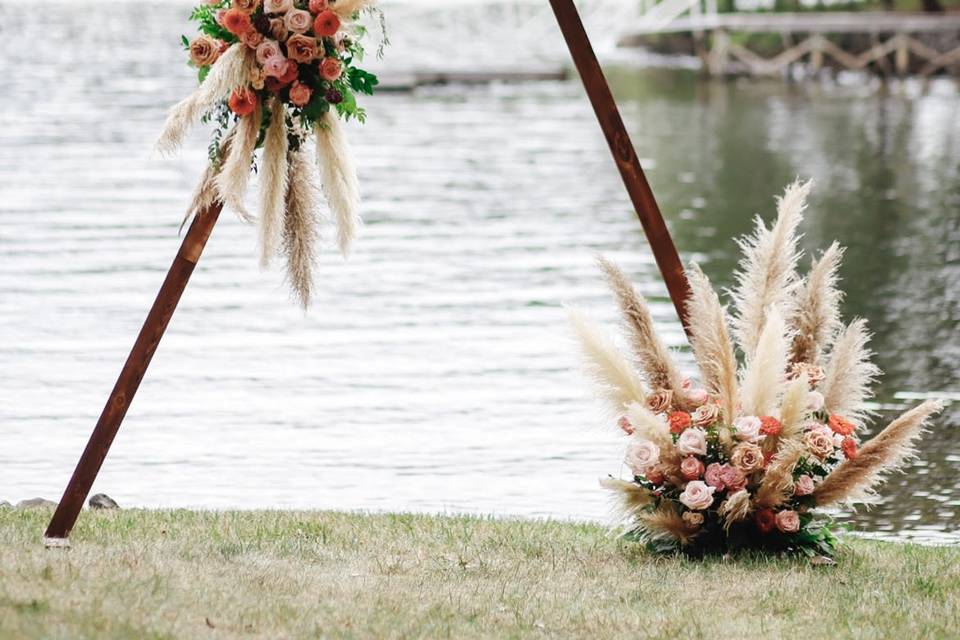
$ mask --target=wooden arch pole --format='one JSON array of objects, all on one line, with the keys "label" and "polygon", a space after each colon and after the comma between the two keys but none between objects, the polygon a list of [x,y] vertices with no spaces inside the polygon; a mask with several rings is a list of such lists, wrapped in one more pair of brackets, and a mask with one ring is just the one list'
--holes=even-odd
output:
[{"label": "wooden arch pole", "polygon": [[45,535],[49,541],[65,540],[69,536],[129,407],[182,295],[222,210],[222,204],[218,203],[195,217],[172,264],[84,451],[59,503]]},{"label": "wooden arch pole", "polygon": [[[46,538],[53,543],[67,540],[131,403],[221,212],[222,204],[218,203],[194,219],[187,233],[66,489],[46,532]],[[685,305],[689,288],[679,257],[620,115],[614,99],[584,28],[573,0],[549,0],[641,223],[646,234],[678,315],[686,331],[688,327]]]},{"label": "wooden arch pole", "polygon": [[593,49],[573,0],[549,0],[582,81],[645,233],[681,323],[689,337],[689,327],[685,302],[689,295],[689,285],[679,256],[621,117],[614,98]]}]

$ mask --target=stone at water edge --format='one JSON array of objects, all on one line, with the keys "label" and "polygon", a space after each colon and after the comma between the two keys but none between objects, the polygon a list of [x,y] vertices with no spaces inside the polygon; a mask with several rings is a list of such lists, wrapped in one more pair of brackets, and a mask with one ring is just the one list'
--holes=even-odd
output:
[{"label": "stone at water edge", "polygon": [[17,509],[44,508],[57,508],[58,503],[41,498],[32,498],[34,499],[24,500],[15,505]]},{"label": "stone at water edge", "polygon": [[89,499],[89,508],[97,510],[107,510],[118,509],[120,508],[117,502],[105,494],[96,494]]}]

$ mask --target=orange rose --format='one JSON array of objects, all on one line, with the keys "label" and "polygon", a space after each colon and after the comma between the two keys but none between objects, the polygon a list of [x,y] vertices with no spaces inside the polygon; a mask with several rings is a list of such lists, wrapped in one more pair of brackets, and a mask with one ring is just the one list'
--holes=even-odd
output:
[{"label": "orange rose", "polygon": [[670,426],[670,432],[674,434],[682,433],[684,430],[691,426],[692,420],[689,413],[681,411],[675,411],[669,415],[668,421]]},{"label": "orange rose", "polygon": [[845,436],[849,436],[853,434],[855,430],[855,425],[848,420],[838,415],[834,414],[829,416],[828,424],[831,430],[835,433]]},{"label": "orange rose", "polygon": [[858,452],[856,441],[850,437],[846,437],[842,442],[841,449],[845,457],[849,460],[856,458]]},{"label": "orange rose", "polygon": [[319,14],[314,22],[313,28],[314,32],[317,37],[330,37],[335,35],[339,29],[341,25],[339,17],[331,10],[325,10]]},{"label": "orange rose", "polygon": [[239,37],[250,31],[253,27],[250,15],[238,9],[234,8],[229,10],[224,14],[223,21],[223,27],[233,34]]},{"label": "orange rose", "polygon": [[251,114],[256,110],[258,103],[258,99],[255,92],[247,88],[236,88],[233,92],[229,100],[229,108],[237,115],[243,117]]},{"label": "orange rose", "polygon": [[779,420],[770,416],[763,416],[760,418],[761,422],[760,434],[761,433],[768,436],[779,436],[782,431],[782,425]]}]

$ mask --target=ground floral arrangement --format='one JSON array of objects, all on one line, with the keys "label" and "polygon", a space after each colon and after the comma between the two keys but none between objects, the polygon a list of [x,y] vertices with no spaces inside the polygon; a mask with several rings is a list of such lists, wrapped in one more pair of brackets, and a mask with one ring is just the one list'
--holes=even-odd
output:
[{"label": "ground floral arrangement", "polygon": [[[627,535],[638,538],[657,551],[683,550],[692,554],[723,553],[741,548],[833,555],[837,541],[829,518],[814,509],[871,499],[875,485],[915,453],[914,445],[930,416],[941,410],[938,401],[928,401],[902,415],[869,441],[859,442],[869,412],[865,403],[878,370],[871,363],[866,324],[860,319],[843,326],[839,313],[838,269],[843,252],[836,242],[814,261],[805,277],[798,276],[797,234],[811,183],[796,183],[778,201],[778,218],[769,229],[758,217],[754,234],[740,242],[743,254],[732,295],[735,312],[731,319],[703,271],[694,266],[687,272],[691,290],[687,305],[692,350],[699,368],[702,386],[682,376],[656,332],[647,306],[620,269],[605,259],[599,261],[621,309],[633,360],[626,358],[602,331],[580,312],[571,315],[590,370],[629,442],[624,462],[631,479],[606,479],[602,484],[615,494]],[[746,365],[738,366],[737,348]]]},{"label": "ground floral arrangement", "polygon": [[[310,302],[317,238],[317,184],[321,188],[336,219],[340,249],[347,254],[360,224],[358,182],[340,120],[366,119],[356,95],[373,93],[378,79],[358,66],[364,57],[363,39],[367,30],[358,20],[367,12],[378,18],[384,36],[377,53],[381,55],[386,39],[382,16],[372,0],[209,0],[194,8],[190,19],[198,23],[199,36],[181,38],[191,65],[197,69],[200,88],[173,108],[156,148],[164,154],[178,150],[190,126],[199,121],[215,125],[209,150],[210,163],[193,196],[186,219],[203,212],[218,201],[232,207],[245,221],[258,221],[261,259],[264,266],[281,250],[286,256],[289,281],[304,307]],[[252,168],[259,174],[261,197],[260,215],[256,218],[247,211],[244,198]],[[310,140],[315,148],[316,162],[311,159]]]}]

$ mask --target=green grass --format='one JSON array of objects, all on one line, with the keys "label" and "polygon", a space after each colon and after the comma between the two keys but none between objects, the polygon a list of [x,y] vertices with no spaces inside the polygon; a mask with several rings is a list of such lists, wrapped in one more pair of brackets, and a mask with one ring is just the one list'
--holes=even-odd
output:
[{"label": "green grass", "polygon": [[466,638],[479,637],[678,638],[859,638],[882,639],[957,638],[960,628],[960,550],[852,540],[845,544],[836,567],[815,567],[800,559],[742,557],[702,561],[651,557],[634,545],[611,538],[602,527],[584,524],[456,517],[273,512],[222,513],[129,511],[83,514],[69,550],[46,550],[39,541],[49,512],[0,509],[0,638]]}]

